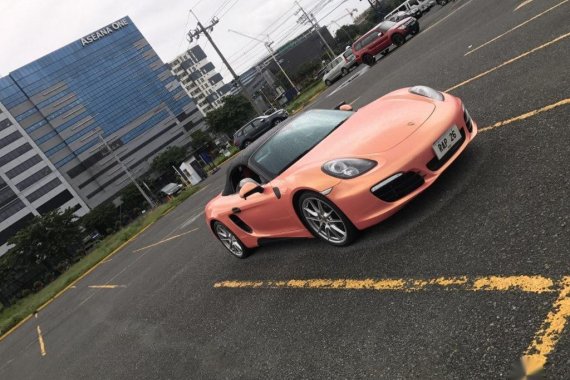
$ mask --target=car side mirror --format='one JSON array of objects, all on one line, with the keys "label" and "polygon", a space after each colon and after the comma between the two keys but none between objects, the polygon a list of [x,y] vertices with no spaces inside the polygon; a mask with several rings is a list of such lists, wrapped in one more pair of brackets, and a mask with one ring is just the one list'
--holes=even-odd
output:
[{"label": "car side mirror", "polygon": [[244,183],[242,187],[240,188],[239,193],[240,198],[245,199],[253,194],[258,193],[263,193],[264,190],[262,186],[258,183],[252,179],[248,179],[248,181]]}]

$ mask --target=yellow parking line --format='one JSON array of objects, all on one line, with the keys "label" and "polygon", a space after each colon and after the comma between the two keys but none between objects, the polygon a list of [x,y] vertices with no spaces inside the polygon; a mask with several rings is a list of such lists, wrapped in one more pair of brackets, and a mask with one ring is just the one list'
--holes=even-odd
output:
[{"label": "yellow parking line", "polygon": [[169,241],[178,238],[196,231],[199,228],[196,228],[191,230],[168,238],[141,248],[137,249],[132,252],[135,253],[151,248]]},{"label": "yellow parking line", "polygon": [[482,77],[487,75],[492,72],[496,71],[496,70],[512,63],[526,56],[549,46],[570,36],[570,32],[569,32],[541,45],[530,50],[517,56],[502,63],[488,70],[477,75],[458,84],[451,87],[444,91],[448,92],[452,91],[469,83]]},{"label": "yellow parking line", "polygon": [[570,105],[570,98],[566,98],[557,102],[543,107],[512,118],[502,121],[500,121],[490,126],[485,127],[479,129],[479,132],[486,132],[509,124],[513,122],[523,120],[536,115],[556,108],[565,105]]},{"label": "yellow parking line", "polygon": [[543,369],[550,354],[554,349],[567,324],[570,317],[570,276],[557,281],[550,278],[538,275],[519,276],[485,276],[470,278],[466,276],[450,277],[442,277],[430,279],[408,279],[404,278],[382,279],[307,279],[274,281],[276,280],[243,281],[237,280],[221,281],[214,284],[214,288],[225,288],[236,289],[241,288],[270,289],[305,289],[386,291],[415,292],[433,290],[488,292],[496,291],[500,292],[515,291],[540,294],[545,293],[559,293],[557,300],[528,347],[521,360],[528,376],[535,374]]},{"label": "yellow parking line", "polygon": [[[45,348],[45,344],[40,326],[39,327],[39,323],[36,327],[38,337],[38,341],[40,349],[40,352],[41,356],[46,356],[47,353]],[[37,320],[37,313],[35,313],[34,316]]]},{"label": "yellow parking line", "polygon": [[41,329],[39,325],[37,325],[38,342],[39,342],[41,356],[46,356],[47,352],[46,352],[44,340],[42,334]]},{"label": "yellow parking line", "polygon": [[[478,50],[483,47],[488,45],[497,40],[517,29],[538,18],[556,8],[569,1],[567,0],[563,0],[563,1],[542,12],[510,29],[494,38],[471,50],[464,54],[464,57]],[[523,2],[519,7],[525,4]]]},{"label": "yellow parking line", "polygon": [[413,292],[439,288],[447,290],[482,291],[518,291],[536,293],[554,292],[560,289],[552,279],[536,275],[538,276],[487,276],[470,279],[466,276],[454,277],[443,277],[425,280],[421,279],[315,279],[277,281],[237,281],[233,280],[214,283],[214,288],[280,288],[303,289],[370,290],[381,291],[396,291]]},{"label": "yellow parking line", "polygon": [[531,376],[542,370],[547,361],[548,356],[552,352],[558,341],[570,317],[570,277],[565,277],[563,281],[565,285],[559,296],[555,302],[552,309],[548,314],[545,320],[522,358],[522,362],[527,376]]}]

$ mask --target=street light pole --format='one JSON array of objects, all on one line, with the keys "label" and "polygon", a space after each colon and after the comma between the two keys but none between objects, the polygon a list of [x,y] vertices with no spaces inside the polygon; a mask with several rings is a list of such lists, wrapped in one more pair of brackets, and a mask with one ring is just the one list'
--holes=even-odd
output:
[{"label": "street light pole", "polygon": [[311,23],[311,24],[326,47],[329,55],[332,60],[335,56],[333,51],[329,45],[320,32],[320,26],[311,12],[310,16],[299,3],[297,0],[294,3],[300,8],[296,13],[296,15],[299,11],[303,13],[303,15],[300,20],[301,23],[307,22]]},{"label": "street light pole", "polygon": [[220,21],[215,17],[211,20],[211,24],[206,27],[203,26],[194,12],[191,9],[190,11],[196,19],[198,27],[193,31],[189,31],[187,35],[190,43],[195,39],[198,39],[201,34],[205,35],[208,40],[227,68],[237,83],[241,88],[244,94],[253,107],[255,111],[258,115],[262,113],[238,75],[235,72],[217,46],[208,32],[213,30],[214,25],[215,25]]},{"label": "street light pole", "polygon": [[291,87],[295,89],[296,92],[300,92],[296,86],[287,74],[277,59],[274,53],[274,51],[271,47],[272,41],[264,41],[255,37],[250,36],[240,32],[230,29],[227,30],[247,38],[260,42],[262,42],[268,51],[271,56],[271,57],[285,77],[291,86]]}]

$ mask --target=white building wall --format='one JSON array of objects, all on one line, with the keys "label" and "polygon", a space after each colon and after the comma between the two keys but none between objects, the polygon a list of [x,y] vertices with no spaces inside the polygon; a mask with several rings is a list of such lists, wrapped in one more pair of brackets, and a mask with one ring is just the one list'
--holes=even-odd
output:
[{"label": "white building wall", "polygon": [[[59,207],[63,210],[69,207],[76,208],[75,215],[84,216],[90,210],[75,191],[1,103],[0,105],[0,237],[0,255],[6,253],[10,247],[5,243],[6,235],[16,233],[9,229],[29,215],[38,216],[44,205],[66,190],[71,194],[71,198]],[[18,132],[21,136],[13,141],[1,139],[18,136],[13,134]],[[21,153],[17,153],[22,149],[26,150]],[[44,171],[49,174],[40,175]],[[33,161],[27,161],[36,157]]]}]

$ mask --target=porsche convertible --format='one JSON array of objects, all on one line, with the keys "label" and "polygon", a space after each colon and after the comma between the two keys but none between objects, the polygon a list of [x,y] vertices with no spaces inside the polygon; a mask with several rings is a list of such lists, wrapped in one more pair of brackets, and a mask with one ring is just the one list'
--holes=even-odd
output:
[{"label": "porsche convertible", "polygon": [[206,204],[205,213],[207,225],[229,253],[238,258],[245,258],[257,246],[272,239],[317,237],[334,246],[345,246],[354,241],[359,231],[381,222],[396,212],[432,184],[462,152],[477,134],[477,126],[460,99],[425,86],[415,86],[394,91],[378,99],[355,112],[347,104],[335,110],[312,110],[299,114],[266,134],[243,151],[230,163],[223,192]]}]

